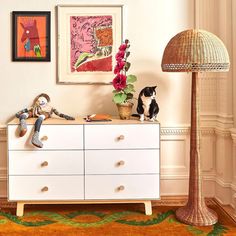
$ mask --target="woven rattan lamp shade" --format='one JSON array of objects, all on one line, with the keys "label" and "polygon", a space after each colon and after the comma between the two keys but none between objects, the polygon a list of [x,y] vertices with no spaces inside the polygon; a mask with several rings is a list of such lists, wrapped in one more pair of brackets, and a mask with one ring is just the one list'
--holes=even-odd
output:
[{"label": "woven rattan lamp shade", "polygon": [[162,60],[162,70],[168,72],[191,72],[210,71],[214,72],[223,71],[228,71],[230,64],[229,56],[226,48],[222,41],[215,35],[207,31],[203,30],[190,29],[179,33],[172,38],[167,45],[164,52]]}]

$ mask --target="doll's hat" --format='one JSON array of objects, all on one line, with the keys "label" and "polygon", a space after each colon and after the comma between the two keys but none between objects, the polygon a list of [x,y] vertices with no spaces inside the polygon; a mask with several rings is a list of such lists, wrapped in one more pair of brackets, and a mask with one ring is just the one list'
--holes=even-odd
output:
[{"label": "doll's hat", "polygon": [[34,102],[35,104],[37,100],[41,97],[42,97],[46,98],[47,102],[50,102],[50,98],[49,95],[45,94],[46,93],[41,93],[41,94],[37,96],[34,100]]}]

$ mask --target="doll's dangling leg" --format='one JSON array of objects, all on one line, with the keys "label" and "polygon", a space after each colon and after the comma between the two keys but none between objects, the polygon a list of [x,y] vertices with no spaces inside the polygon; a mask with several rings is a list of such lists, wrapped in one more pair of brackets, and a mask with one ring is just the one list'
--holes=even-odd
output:
[{"label": "doll's dangling leg", "polygon": [[20,131],[19,136],[22,137],[26,134],[27,130],[27,127],[26,120],[29,116],[29,114],[27,113],[23,113],[19,116],[20,124]]},{"label": "doll's dangling leg", "polygon": [[39,134],[42,123],[45,118],[45,116],[44,115],[40,115],[37,119],[35,123],[35,128],[33,136],[31,141],[33,145],[39,148],[42,148],[43,147],[43,143],[39,140]]}]

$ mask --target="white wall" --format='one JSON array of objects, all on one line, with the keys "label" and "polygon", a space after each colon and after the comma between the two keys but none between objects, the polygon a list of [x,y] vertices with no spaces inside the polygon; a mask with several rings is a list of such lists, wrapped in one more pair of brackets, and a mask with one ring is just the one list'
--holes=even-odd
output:
[{"label": "white wall", "polygon": [[[0,44],[0,102],[0,147],[0,196],[6,196],[6,131],[4,127],[17,111],[31,104],[33,98],[43,91],[50,95],[53,105],[61,111],[75,116],[89,114],[97,112],[106,112],[117,116],[116,106],[112,103],[112,86],[60,85],[56,84],[56,4],[87,4],[89,1],[75,0],[66,1],[60,0],[42,0],[38,1],[22,0],[1,0],[0,13],[1,17],[0,26],[1,31]],[[180,31],[193,27],[194,15],[194,7],[193,0],[115,0],[111,1],[97,0],[90,0],[88,4],[124,4],[125,8],[124,27],[125,37],[131,41],[131,53],[130,60],[132,64],[130,71],[138,76],[138,81],[136,85],[137,94],[144,86],[153,85],[158,85],[157,96],[160,108],[159,119],[162,124],[162,178],[161,189],[162,195],[187,194],[188,170],[190,103],[190,75],[182,73],[162,73],[161,68],[161,59],[164,48],[170,38]],[[40,11],[51,11],[51,62],[38,63],[34,62],[11,62],[11,11]]]}]

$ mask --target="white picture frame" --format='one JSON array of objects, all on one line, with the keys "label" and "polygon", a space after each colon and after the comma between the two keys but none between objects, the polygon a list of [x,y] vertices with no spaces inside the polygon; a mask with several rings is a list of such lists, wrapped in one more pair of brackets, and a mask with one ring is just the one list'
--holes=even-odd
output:
[{"label": "white picture frame", "polygon": [[113,70],[116,62],[115,55],[122,41],[123,27],[123,5],[58,5],[58,57],[58,69],[57,82],[60,84],[110,84],[114,77]]}]

